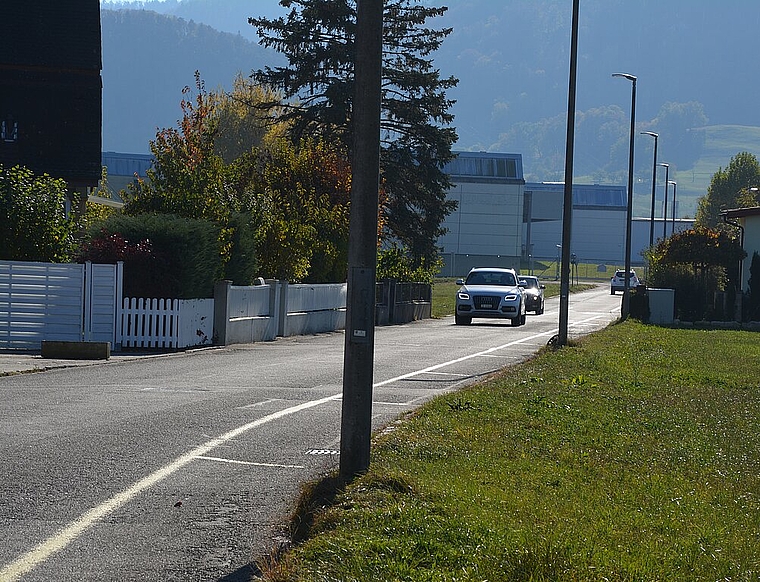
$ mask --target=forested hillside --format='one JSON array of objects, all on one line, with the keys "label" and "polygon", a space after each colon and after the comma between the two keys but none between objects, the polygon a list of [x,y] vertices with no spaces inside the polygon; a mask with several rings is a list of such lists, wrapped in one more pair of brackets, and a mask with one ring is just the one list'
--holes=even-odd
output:
[{"label": "forested hillside", "polygon": [[180,103],[183,87],[194,85],[194,73],[197,69],[209,89],[220,86],[231,87],[234,77],[240,72],[248,74],[252,68],[269,63],[278,56],[239,35],[221,32],[207,25],[145,10],[101,10],[103,45],[103,150],[136,153],[148,153],[148,141],[155,137],[157,128],[173,126],[181,116]]},{"label": "forested hillside", "polygon": [[[660,132],[659,159],[672,163],[672,175],[697,177],[684,183],[684,209],[689,208],[688,198],[703,195],[713,171],[700,158],[716,149],[707,141],[716,133],[704,129],[713,125],[760,126],[755,75],[755,39],[760,20],[760,3],[743,0],[726,0],[720,3],[685,0],[583,0],[580,20],[575,174],[585,180],[625,183],[630,107],[630,82],[610,77],[613,72],[624,71],[638,76],[637,129]],[[451,34],[435,57],[442,74],[460,78],[460,85],[450,92],[459,140],[456,149],[518,152],[523,155],[526,177],[531,180],[557,180],[563,176],[571,4],[563,0],[422,0],[425,4],[448,5],[448,13],[430,26],[452,28]],[[230,86],[234,75],[276,63],[279,56],[257,46],[255,30],[247,23],[247,17],[284,15],[276,0],[167,0],[138,3],[139,10],[103,10],[104,146],[109,149],[145,152],[156,127],[173,124],[180,114],[178,104],[182,87],[191,83],[197,68],[209,87]],[[636,137],[636,183],[643,193],[651,188],[651,137]],[[752,139],[741,138],[736,146],[760,154]],[[732,151],[731,144],[720,143],[720,151]]]}]

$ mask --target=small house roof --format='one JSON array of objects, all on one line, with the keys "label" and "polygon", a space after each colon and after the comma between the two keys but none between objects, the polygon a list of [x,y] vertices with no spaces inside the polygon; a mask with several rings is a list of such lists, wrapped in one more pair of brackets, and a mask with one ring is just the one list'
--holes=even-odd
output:
[{"label": "small house roof", "polygon": [[744,218],[752,216],[760,216],[760,206],[753,207],[731,209],[728,209],[721,212],[721,214],[731,219],[736,218]]}]

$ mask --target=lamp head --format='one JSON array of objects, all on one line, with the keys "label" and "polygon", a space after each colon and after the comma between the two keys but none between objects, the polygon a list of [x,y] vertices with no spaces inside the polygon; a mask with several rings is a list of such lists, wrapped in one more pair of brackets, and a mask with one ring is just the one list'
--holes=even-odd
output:
[{"label": "lamp head", "polygon": [[615,77],[622,77],[627,79],[630,81],[635,82],[637,78],[637,77],[631,74],[625,73],[613,73],[612,76]]},{"label": "lamp head", "polygon": [[669,164],[667,163],[658,163],[657,165],[667,168],[669,168]]},{"label": "lamp head", "polygon": [[649,131],[642,131],[644,132],[639,132],[643,135],[648,135],[654,137],[655,139],[659,137],[659,136],[657,133]]}]

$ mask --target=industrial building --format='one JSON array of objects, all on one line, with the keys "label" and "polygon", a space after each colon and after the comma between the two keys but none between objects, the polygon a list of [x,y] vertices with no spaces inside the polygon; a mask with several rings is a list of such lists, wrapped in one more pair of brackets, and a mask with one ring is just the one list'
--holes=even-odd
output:
[{"label": "industrial building", "polygon": [[[458,209],[446,218],[443,226],[448,230],[438,241],[445,264],[442,276],[461,276],[474,266],[500,266],[529,269],[535,261],[556,262],[561,254],[564,184],[560,182],[542,183],[525,183],[521,155],[486,152],[461,152],[445,168],[452,182],[449,198],[458,201]],[[571,251],[580,263],[624,265],[627,204],[626,187],[617,185],[574,184],[571,238]],[[645,262],[641,253],[649,246],[650,222],[649,218],[635,218],[632,222],[631,265],[641,265]],[[692,221],[680,220],[664,225],[661,218],[655,220],[655,241],[662,236],[663,228],[670,234],[691,227]]]}]

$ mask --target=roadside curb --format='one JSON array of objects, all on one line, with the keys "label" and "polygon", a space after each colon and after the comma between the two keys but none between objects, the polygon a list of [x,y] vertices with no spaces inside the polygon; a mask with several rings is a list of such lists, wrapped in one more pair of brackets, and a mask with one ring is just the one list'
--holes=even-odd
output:
[{"label": "roadside curb", "polygon": [[31,351],[0,351],[0,377],[41,372],[65,368],[114,364],[129,361],[190,354],[201,351],[221,348],[223,346],[200,346],[184,350],[160,352],[131,352],[127,351],[111,352],[108,359],[79,359],[68,357],[45,358],[39,350]]}]

